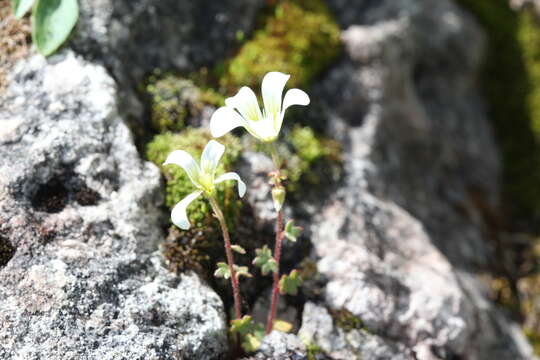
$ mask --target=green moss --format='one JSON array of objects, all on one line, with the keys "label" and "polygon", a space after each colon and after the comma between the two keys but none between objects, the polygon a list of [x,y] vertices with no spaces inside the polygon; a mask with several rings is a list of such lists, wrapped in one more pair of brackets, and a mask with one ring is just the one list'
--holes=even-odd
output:
[{"label": "green moss", "polygon": [[278,2],[271,10],[262,27],[254,33],[252,39],[244,43],[237,55],[225,64],[221,84],[227,88],[242,86],[251,86],[254,90],[259,88],[262,77],[269,71],[279,71],[293,75],[288,85],[292,87],[306,84],[337,57],[340,51],[340,30],[323,1],[319,0],[284,0]]},{"label": "green moss", "polygon": [[512,218],[522,220],[530,219],[540,216],[540,153],[538,144],[540,140],[540,30],[529,13],[516,13],[509,8],[507,0],[457,0],[461,5],[473,13],[486,30],[488,37],[488,50],[482,76],[483,89],[489,104],[489,116],[492,121],[497,139],[502,151],[504,184],[504,196],[505,204]]},{"label": "green moss", "polygon": [[337,310],[331,311],[331,315],[333,318],[336,325],[337,326],[347,332],[355,329],[362,330],[366,330],[363,321],[358,317],[354,315],[349,311],[344,309]]},{"label": "green moss", "polygon": [[[169,237],[169,242],[165,244],[166,256],[173,264],[176,271],[194,267],[202,261],[208,259],[207,251],[216,244],[221,249],[221,243],[212,241],[220,236],[219,225],[212,215],[211,208],[207,200],[201,196],[188,207],[188,214],[192,227],[187,231],[182,231],[172,226]],[[195,159],[199,159],[202,151],[211,137],[206,129],[188,127],[180,133],[175,134],[169,132],[157,135],[153,139],[147,146],[146,157],[159,166],[165,178],[166,184],[166,205],[171,209],[186,196],[196,190],[195,188],[182,168],[174,165],[162,165],[169,153],[177,149],[181,149],[191,154]],[[237,195],[236,187],[226,182],[217,187],[216,196],[222,207],[229,229],[233,232],[242,205]],[[233,166],[240,153],[240,143],[234,136],[224,136],[218,140],[227,147],[223,156],[217,174],[233,170]]]},{"label": "green moss", "polygon": [[149,97],[150,105],[152,127],[158,132],[173,131],[178,131],[184,128],[188,123],[190,118],[199,115],[206,104],[218,106],[223,105],[223,97],[209,87],[199,86],[191,79],[182,77],[169,73],[163,74],[159,71],[155,71],[153,75],[149,77],[145,90]]},{"label": "green moss", "polygon": [[310,360],[314,360],[318,359],[318,355],[320,355],[324,354],[324,352],[322,348],[318,345],[312,342],[311,342],[307,344],[306,345],[307,359]]},{"label": "green moss", "polygon": [[292,149],[292,154],[284,154],[283,158],[288,159],[285,163],[285,173],[288,178],[287,187],[290,193],[297,191],[302,184],[315,185],[321,184],[324,180],[328,180],[328,173],[334,178],[339,177],[341,166],[341,146],[337,141],[318,135],[309,127],[296,126],[285,136],[285,141],[289,144]]}]

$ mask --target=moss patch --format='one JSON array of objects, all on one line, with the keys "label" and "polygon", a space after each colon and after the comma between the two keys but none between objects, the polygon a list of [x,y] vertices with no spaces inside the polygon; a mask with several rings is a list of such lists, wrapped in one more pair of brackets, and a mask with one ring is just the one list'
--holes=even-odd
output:
[{"label": "moss patch", "polygon": [[153,75],[148,78],[145,90],[150,102],[151,124],[154,130],[158,132],[175,131],[181,130],[187,125],[189,125],[189,120],[201,115],[205,105],[221,106],[223,103],[223,97],[211,89],[199,86],[191,79],[183,77],[170,73],[162,74],[160,70],[156,70]]},{"label": "moss patch", "polygon": [[262,77],[269,71],[279,71],[293,75],[288,85],[292,87],[306,84],[337,57],[340,51],[340,30],[323,1],[319,0],[284,0],[279,2],[270,9],[262,27],[254,33],[252,39],[244,43],[237,55],[225,64],[221,85],[227,88],[242,86],[251,86],[254,90],[259,88]]},{"label": "moss patch", "polygon": [[502,152],[505,206],[513,219],[530,221],[540,216],[540,155],[538,144],[540,140],[540,30],[529,13],[516,13],[509,8],[507,0],[458,0],[457,2],[474,14],[480,23],[486,30],[488,37],[488,50],[482,76],[483,89],[489,105],[489,116],[492,121],[496,136]]},{"label": "moss patch", "polygon": [[341,309],[339,310],[335,310],[331,311],[331,315],[333,318],[336,325],[337,326],[347,332],[356,329],[360,330],[365,328],[363,321],[358,317],[354,315],[349,311],[345,309]]},{"label": "moss patch", "polygon": [[[166,184],[166,205],[171,209],[186,196],[196,190],[183,169],[174,165],[162,166],[168,155],[173,151],[179,149],[186,151],[198,160],[204,148],[211,137],[207,129],[188,128],[179,133],[165,133],[157,135],[147,146],[146,153],[147,158],[159,166],[165,178]],[[212,241],[220,236],[219,224],[213,218],[211,208],[206,199],[201,196],[189,206],[188,216],[192,226],[189,231],[182,231],[172,226],[169,237],[169,245],[173,244],[174,246],[166,248],[166,255],[176,266],[175,270],[184,270],[184,268],[191,268],[202,260],[208,260],[204,250],[211,248],[216,241]],[[233,231],[241,208],[241,202],[238,198],[236,187],[227,182],[217,186],[216,196],[221,205],[231,232]],[[239,155],[240,145],[239,140],[232,136],[224,136],[218,141],[227,147],[218,168],[218,174],[233,170],[233,166]],[[217,243],[221,250],[221,243]]]}]

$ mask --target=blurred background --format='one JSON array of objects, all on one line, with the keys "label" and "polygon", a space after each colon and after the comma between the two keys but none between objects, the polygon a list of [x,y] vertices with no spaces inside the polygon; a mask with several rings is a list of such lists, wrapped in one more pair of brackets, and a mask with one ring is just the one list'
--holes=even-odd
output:
[{"label": "blurred background", "polygon": [[[182,148],[198,156],[210,138],[207,128],[211,114],[243,86],[249,86],[259,95],[261,78],[271,70],[292,75],[287,85],[305,90],[312,97],[310,107],[288,110],[279,149],[285,161],[290,216],[299,219],[306,231],[302,241],[290,246],[284,269],[300,268],[307,282],[299,299],[287,298],[285,311],[295,330],[308,335],[302,313],[307,303],[321,303],[347,331],[365,326],[385,339],[392,338],[422,354],[424,344],[436,359],[534,358],[516,338],[524,335],[540,356],[540,53],[540,2],[535,0],[363,0],[121,1],[80,1],[77,25],[60,49],[37,68],[60,64],[67,55],[104,68],[114,81],[115,112],[129,128],[140,157],[159,166],[164,185],[158,192],[162,195],[159,248],[169,270],[178,274],[192,270],[208,281],[230,307],[229,289],[211,276],[216,262],[223,260],[219,231],[205,201],[199,200],[189,209],[193,228],[183,232],[168,223],[168,211],[194,189],[182,170],[161,166],[169,152]],[[419,275],[448,262],[448,270],[436,270],[456,279],[455,291],[468,300],[458,301],[459,315],[466,319],[466,308],[483,309],[473,293],[485,298],[496,310],[471,311],[484,320],[464,325],[457,340],[399,334],[398,305],[405,301],[395,285],[377,285],[396,297],[382,308],[391,312],[390,319],[371,319],[374,309],[359,304],[357,288],[373,284],[363,263],[387,262],[390,269],[376,269],[385,276],[392,274],[412,294],[428,299],[430,281]],[[265,149],[239,130],[219,140],[227,146],[222,170],[241,171],[253,187],[245,205],[237,199],[233,189],[222,187],[218,193],[234,238],[251,253],[258,245],[272,241],[272,216],[265,201]],[[24,71],[34,67],[23,62],[36,56],[30,13],[16,20],[10,0],[0,1],[0,95],[0,120],[8,120],[17,112],[16,96],[42,91]],[[82,206],[97,196],[107,199],[106,191],[91,183],[81,202],[55,193],[59,186],[69,192],[74,183],[63,175],[38,181],[31,195],[38,213],[58,213],[73,201]],[[323,264],[342,259],[328,248],[342,242],[353,247],[343,253],[369,252],[351,261],[354,276]],[[259,296],[270,284],[260,276],[248,281],[245,309],[264,308]],[[339,302],[327,285],[349,276],[369,279],[341,286],[352,300]],[[17,243],[1,240],[0,265],[6,265],[18,250]],[[355,347],[349,343],[344,349],[323,345],[324,352],[336,358]],[[446,312],[437,308],[427,322],[447,324]],[[464,338],[481,329],[488,329],[472,346]],[[422,247],[431,249],[432,262],[422,259]],[[394,262],[386,251],[407,260]],[[6,140],[4,151],[10,151],[13,140]],[[88,98],[72,89],[69,96]],[[424,315],[405,321],[412,325]],[[382,336],[379,328],[393,328]],[[448,299],[435,291],[433,298]],[[430,298],[421,307],[430,309]]]}]

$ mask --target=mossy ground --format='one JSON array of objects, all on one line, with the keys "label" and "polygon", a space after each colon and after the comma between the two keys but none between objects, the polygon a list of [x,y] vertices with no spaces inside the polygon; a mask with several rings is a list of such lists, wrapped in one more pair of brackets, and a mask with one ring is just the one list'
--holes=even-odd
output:
[{"label": "mossy ground", "polygon": [[340,30],[323,0],[281,0],[270,6],[260,28],[256,30],[252,38],[243,44],[236,56],[224,63],[220,68],[223,72],[220,78],[220,85],[227,89],[236,88],[240,86],[251,86],[255,92],[259,88],[262,77],[269,71],[279,71],[293,75],[287,85],[291,87],[305,86],[326,67],[334,61],[340,52]]}]

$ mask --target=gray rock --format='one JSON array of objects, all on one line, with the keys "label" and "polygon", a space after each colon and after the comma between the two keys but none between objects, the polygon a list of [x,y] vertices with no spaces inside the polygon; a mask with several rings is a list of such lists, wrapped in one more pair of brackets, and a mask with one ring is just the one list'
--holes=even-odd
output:
[{"label": "gray rock", "polygon": [[232,54],[238,45],[237,34],[247,34],[251,31],[257,11],[264,4],[264,0],[219,1],[210,0],[196,1],[161,0],[79,0],[80,17],[69,46],[87,59],[105,65],[120,86],[119,107],[132,131],[136,137],[144,137],[149,124],[143,117],[143,108],[136,90],[150,73],[157,69],[185,72],[196,71],[205,66],[211,66]]},{"label": "gray rock", "polygon": [[255,355],[243,360],[308,360],[305,344],[295,335],[282,333],[278,331],[274,331],[265,337],[259,349]]},{"label": "gray rock", "polygon": [[88,63],[68,50],[47,60],[37,55],[20,63],[11,75],[10,87],[1,99],[0,120],[0,245],[14,251],[1,252],[0,283],[0,359],[218,359],[227,352],[226,324],[220,298],[194,275],[174,276],[162,267],[161,258],[156,252],[159,242],[163,241],[162,222],[168,216],[159,208],[163,202],[163,191],[158,169],[152,164],[141,161],[129,132],[118,113],[116,85],[103,66]]},{"label": "gray rock", "polygon": [[[344,143],[344,179],[328,199],[314,199],[316,210],[306,232],[311,233],[318,270],[325,282],[320,307],[305,306],[301,333],[318,342],[332,357],[354,359],[413,359],[425,360],[464,357],[468,359],[529,359],[534,357],[517,324],[505,318],[487,298],[487,289],[474,273],[491,269],[494,249],[490,238],[497,229],[494,220],[498,217],[500,165],[497,152],[475,81],[483,50],[484,39],[480,29],[451,2],[438,0],[363,1],[331,0],[330,4],[344,29],[342,36],[346,55],[339,65],[335,66],[312,92],[313,122]],[[320,312],[325,310],[346,310],[363,322],[365,330],[343,331]]]}]

